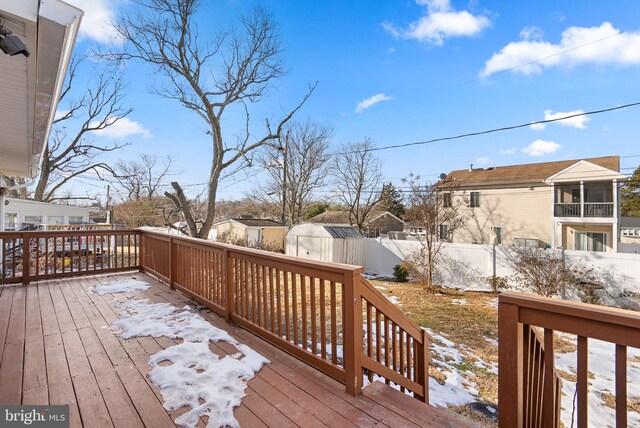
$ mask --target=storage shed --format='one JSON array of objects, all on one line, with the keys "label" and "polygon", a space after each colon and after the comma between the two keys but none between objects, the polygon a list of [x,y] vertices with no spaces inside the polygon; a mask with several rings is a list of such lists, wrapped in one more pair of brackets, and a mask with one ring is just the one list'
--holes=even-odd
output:
[{"label": "storage shed", "polygon": [[293,227],[287,234],[286,241],[285,253],[289,255],[318,260],[362,266],[363,244],[363,237],[357,230],[350,226],[343,226],[305,223]]},{"label": "storage shed", "polygon": [[89,207],[83,207],[34,201],[30,200],[10,198],[0,198],[1,207],[0,211],[2,220],[2,224],[0,230],[9,231],[21,230],[30,227],[36,227],[62,225],[77,224],[81,224],[89,222]]}]

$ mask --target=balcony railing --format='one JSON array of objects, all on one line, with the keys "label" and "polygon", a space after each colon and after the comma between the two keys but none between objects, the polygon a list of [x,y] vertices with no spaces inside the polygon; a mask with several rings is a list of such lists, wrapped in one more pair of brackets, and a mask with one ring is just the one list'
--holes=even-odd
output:
[{"label": "balcony railing", "polygon": [[584,203],[584,217],[613,217],[613,207],[614,207],[613,203]]},{"label": "balcony railing", "polygon": [[[499,387],[498,398],[500,427],[559,427],[559,398],[561,394],[561,386],[554,368],[554,331],[577,335],[576,405],[577,427],[588,427],[588,390],[589,386],[588,339],[592,338],[615,344],[615,427],[627,427],[627,347],[640,348],[640,314],[631,311],[515,293],[502,293],[499,299]],[[543,339],[530,340],[535,328],[543,329]]]},{"label": "balcony railing", "polygon": [[360,394],[365,375],[372,381],[374,374],[410,393],[422,401],[428,402],[429,336],[361,276],[361,267],[315,261],[191,238],[136,230],[83,230],[75,231],[0,232],[0,284],[19,283],[27,284],[36,280],[95,274],[136,269],[150,273],[209,309],[252,332],[344,384],[348,393]]},{"label": "balcony railing", "polygon": [[609,218],[613,217],[614,207],[614,203],[587,203],[589,202],[583,204],[583,214],[582,212],[580,203],[556,203],[554,206],[554,215],[557,217],[576,217]]}]

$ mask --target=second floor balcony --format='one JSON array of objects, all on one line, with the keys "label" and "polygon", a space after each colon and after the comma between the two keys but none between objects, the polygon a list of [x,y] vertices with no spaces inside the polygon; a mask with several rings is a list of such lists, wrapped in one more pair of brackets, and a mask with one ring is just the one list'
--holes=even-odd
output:
[{"label": "second floor balcony", "polygon": [[603,218],[613,218],[616,214],[616,210],[613,193],[617,191],[611,182],[597,182],[593,183],[570,183],[555,186],[554,197],[554,217]]}]

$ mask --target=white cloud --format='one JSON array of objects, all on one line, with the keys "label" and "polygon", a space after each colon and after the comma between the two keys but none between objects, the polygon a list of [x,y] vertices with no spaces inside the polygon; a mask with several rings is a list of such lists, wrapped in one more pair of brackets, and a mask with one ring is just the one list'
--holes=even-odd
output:
[{"label": "white cloud", "polygon": [[[125,117],[113,123],[105,129],[94,131],[94,134],[98,136],[110,138],[121,138],[138,135],[144,138],[149,138],[152,136],[151,132],[138,122]],[[90,123],[90,126],[96,126],[98,121]]]},{"label": "white cloud", "polygon": [[[525,75],[542,73],[544,68],[561,67],[569,68],[586,64],[626,66],[640,65],[640,31],[632,32],[623,32],[613,27],[611,23],[605,22],[597,27],[569,27],[562,34],[560,42],[556,44],[540,40],[532,40],[524,37],[521,41],[511,42],[485,62],[485,68],[481,71],[480,76],[485,77],[495,73],[507,70]],[[524,36],[530,35],[529,31],[525,31]]]},{"label": "white cloud", "polygon": [[503,149],[499,150],[499,153],[503,155],[511,155],[516,153],[517,149],[515,148],[511,148],[509,149]]},{"label": "white cloud", "polygon": [[536,130],[543,130],[546,128],[546,124],[544,123],[533,123],[529,125],[530,128]]},{"label": "white cloud", "polygon": [[71,4],[83,10],[85,13],[82,19],[79,31],[79,40],[86,39],[90,39],[102,44],[115,43],[119,44],[123,41],[112,24],[117,14],[116,9],[117,5],[122,0],[66,0]]},{"label": "white cloud", "polygon": [[475,15],[465,10],[459,11],[454,10],[450,4],[450,0],[417,0],[417,3],[426,7],[426,13],[416,21],[409,24],[407,28],[399,28],[389,23],[383,23],[383,27],[391,34],[395,37],[399,37],[417,40],[434,45],[442,45],[446,38],[454,37],[475,36],[491,25],[491,21],[486,16],[480,15]]},{"label": "white cloud", "polygon": [[553,153],[557,151],[561,148],[561,145],[555,142],[551,141],[547,141],[538,139],[529,144],[528,146],[522,149],[523,152],[531,156],[540,157]]},{"label": "white cloud", "polygon": [[543,34],[544,34],[543,30],[538,27],[533,26],[529,26],[522,29],[520,33],[520,37],[524,40],[537,40],[542,39]]},{"label": "white cloud", "polygon": [[378,103],[385,101],[391,100],[393,98],[382,93],[380,93],[363,100],[359,102],[355,110],[356,113],[360,113]]},{"label": "white cloud", "polygon": [[480,157],[476,158],[475,163],[478,164],[483,165],[488,163],[489,161],[489,157],[485,156]]},{"label": "white cloud", "polygon": [[[579,129],[586,129],[586,123],[591,120],[587,115],[583,115],[584,111],[580,109],[575,111],[563,112],[558,112],[554,113],[550,110],[546,110],[544,113],[544,120],[553,120],[569,116],[576,116],[566,119],[557,121],[556,123],[563,126],[572,127]],[[534,123],[529,126],[535,130],[544,130],[547,124],[543,123]]]},{"label": "white cloud", "polygon": [[55,112],[54,119],[54,120],[58,120],[62,118],[70,112],[67,110],[58,110]]}]

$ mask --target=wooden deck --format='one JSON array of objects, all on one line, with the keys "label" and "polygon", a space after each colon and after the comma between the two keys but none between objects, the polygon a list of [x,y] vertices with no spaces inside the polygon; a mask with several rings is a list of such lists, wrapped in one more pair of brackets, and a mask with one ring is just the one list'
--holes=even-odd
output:
[{"label": "wooden deck", "polygon": [[[0,404],[70,404],[71,427],[139,427],[171,427],[182,411],[168,412],[163,408],[161,392],[147,379],[149,356],[178,342],[170,339],[146,337],[126,340],[114,336],[108,325],[119,318],[115,303],[128,299],[122,294],[100,296],[88,291],[93,285],[128,278],[135,278],[150,282],[152,289],[133,293],[138,297],[157,302],[168,302],[180,307],[187,303],[196,306],[188,298],[145,274],[133,272],[106,276],[44,281],[27,285],[0,286]],[[464,420],[447,411],[433,408],[379,383],[372,384],[356,397],[346,394],[343,385],[243,329],[229,325],[222,318],[205,309],[199,313],[216,326],[226,330],[239,341],[248,345],[271,361],[250,381],[241,405],[235,409],[235,416],[243,427],[259,427],[328,426],[459,427],[469,426]],[[236,352],[235,348],[223,343],[211,345],[219,355]],[[201,420],[200,426],[205,426],[207,421]]]}]

